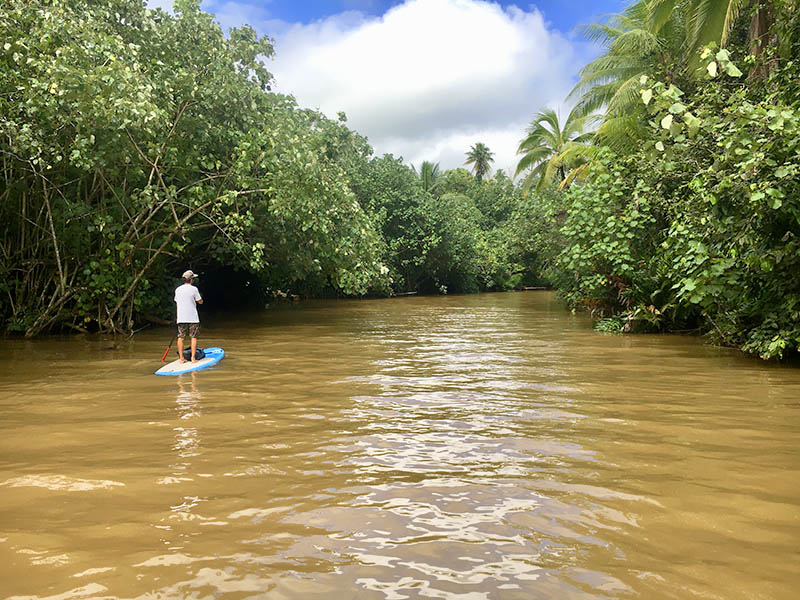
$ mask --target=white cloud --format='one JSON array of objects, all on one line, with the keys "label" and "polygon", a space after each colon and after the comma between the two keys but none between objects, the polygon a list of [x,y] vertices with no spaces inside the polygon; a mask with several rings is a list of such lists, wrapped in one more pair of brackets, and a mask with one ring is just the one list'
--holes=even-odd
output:
[{"label": "white cloud", "polygon": [[[408,0],[375,19],[354,10],[306,25],[268,21],[267,11],[251,11],[250,21],[258,30],[276,38],[276,59],[268,66],[276,77],[276,90],[294,95],[300,105],[319,109],[332,118],[339,110],[348,113],[348,125],[369,138],[377,154],[391,153],[417,165],[423,160],[439,161],[444,169],[461,166],[472,143],[483,142],[495,153],[495,166],[512,172],[517,160],[516,148],[532,115],[544,107],[561,108],[580,67],[587,62],[588,46],[567,39],[555,30],[549,30],[541,14],[534,7],[528,12],[478,0]],[[246,20],[243,4],[233,2],[216,7],[217,19],[227,27]]]}]

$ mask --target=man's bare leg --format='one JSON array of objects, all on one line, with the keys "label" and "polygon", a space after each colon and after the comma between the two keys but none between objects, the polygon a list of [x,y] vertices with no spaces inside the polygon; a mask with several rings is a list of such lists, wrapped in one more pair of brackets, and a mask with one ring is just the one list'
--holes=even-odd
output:
[{"label": "man's bare leg", "polygon": [[184,341],[183,337],[178,336],[177,341],[177,346],[179,357],[180,362],[182,365],[185,361],[186,362],[183,356],[183,353]]},{"label": "man's bare leg", "polygon": [[198,362],[196,358],[197,338],[192,336],[191,341],[191,362],[195,363]]}]

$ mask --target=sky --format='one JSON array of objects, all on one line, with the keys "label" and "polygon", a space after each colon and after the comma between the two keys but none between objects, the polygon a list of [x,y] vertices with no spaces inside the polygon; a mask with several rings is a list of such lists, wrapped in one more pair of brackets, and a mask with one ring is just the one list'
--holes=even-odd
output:
[{"label": "sky", "polygon": [[[339,111],[346,112],[348,126],[367,137],[377,156],[390,153],[417,167],[425,160],[439,163],[442,170],[464,166],[465,155],[476,142],[485,143],[494,154],[494,167],[512,175],[518,162],[517,147],[535,113],[545,108],[555,108],[564,119],[570,110],[567,96],[577,81],[580,69],[599,54],[599,48],[586,42],[575,27],[625,9],[626,0],[535,0],[531,2],[501,2],[481,0],[203,0],[202,9],[214,15],[224,30],[247,23],[275,40],[275,56],[265,64],[275,77],[274,91],[293,95],[301,107],[317,109],[334,119]],[[172,0],[148,0],[148,6],[169,8]]]}]

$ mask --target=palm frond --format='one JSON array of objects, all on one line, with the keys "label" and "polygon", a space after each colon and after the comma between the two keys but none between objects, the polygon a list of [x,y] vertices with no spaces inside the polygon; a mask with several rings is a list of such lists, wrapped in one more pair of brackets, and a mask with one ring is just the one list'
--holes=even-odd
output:
[{"label": "palm frond", "polygon": [[639,117],[643,113],[639,108],[639,82],[642,75],[657,72],[665,65],[683,67],[682,53],[686,51],[682,41],[686,38],[686,19],[680,13],[686,6],[709,0],[638,0],[629,5],[622,13],[608,20],[606,24],[583,27],[584,34],[595,41],[605,41],[606,52],[585,66],[580,73],[580,79],[567,98],[577,99],[574,110],[576,115],[585,116],[602,111],[605,115],[605,122],[600,127],[594,141],[600,144],[602,139],[613,139],[615,143],[624,141],[624,136],[616,133],[620,131],[618,117],[630,112]]},{"label": "palm frond", "polygon": [[650,0],[648,3],[648,22],[654,31],[658,32],[671,20],[677,4],[676,0]]},{"label": "palm frond", "polygon": [[637,141],[643,138],[646,134],[646,125],[639,113],[608,116],[596,132],[597,144],[609,147],[616,152],[622,154],[628,153],[636,147]]},{"label": "palm frond", "polygon": [[539,187],[543,179],[544,171],[546,167],[546,163],[541,163],[537,167],[529,172],[523,180],[521,186],[523,193],[527,195],[533,187]]},{"label": "palm frond", "polygon": [[595,23],[581,26],[577,28],[578,33],[589,42],[597,43],[606,45],[618,37],[621,32],[621,28],[608,24]]},{"label": "palm frond", "polygon": [[545,164],[544,173],[538,185],[539,189],[546,184],[551,184],[556,180],[557,170],[561,165],[558,159],[559,154],[553,154]]},{"label": "palm frond", "polygon": [[608,103],[607,114],[611,115],[624,114],[634,112],[641,102],[640,90],[641,86],[639,78],[638,76],[632,77],[621,83],[615,93],[610,99]]},{"label": "palm frond", "polygon": [[623,33],[616,39],[612,45],[613,50],[621,55],[644,54],[657,51],[663,46],[664,42],[656,33],[643,28],[636,28]]},{"label": "palm frond", "polygon": [[602,148],[598,146],[575,143],[571,143],[563,152],[558,155],[559,164],[577,164],[591,161],[595,159]]},{"label": "palm frond", "polygon": [[525,153],[520,160],[515,171],[515,177],[533,166],[537,165],[547,158],[552,152],[552,150],[546,147],[541,147],[534,150],[531,150]]},{"label": "palm frond", "polygon": [[[553,183],[564,168],[570,168],[572,164],[565,164],[561,155],[565,149],[577,146],[582,146],[591,139],[592,133],[584,133],[585,129],[596,122],[598,114],[583,114],[579,107],[573,107],[562,126],[558,113],[552,109],[545,109],[537,113],[527,129],[527,136],[519,143],[518,154],[522,155],[515,172],[515,178],[526,171],[527,173],[523,181],[523,189],[529,189],[535,178],[537,187]],[[575,157],[579,156],[576,150]]]},{"label": "palm frond", "polygon": [[559,189],[568,189],[574,182],[584,180],[588,175],[591,164],[587,163],[579,166],[569,171],[564,179],[559,186]]},{"label": "palm frond", "polygon": [[728,4],[728,9],[726,12],[725,19],[723,25],[722,36],[720,42],[720,46],[726,46],[728,35],[733,28],[745,4],[744,0],[730,0]]}]

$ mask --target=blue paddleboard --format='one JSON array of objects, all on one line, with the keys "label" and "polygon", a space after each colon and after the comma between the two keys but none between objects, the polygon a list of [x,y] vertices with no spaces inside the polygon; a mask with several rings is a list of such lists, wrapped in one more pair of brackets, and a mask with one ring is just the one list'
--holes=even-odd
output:
[{"label": "blue paddleboard", "polygon": [[162,367],[155,372],[156,375],[178,375],[208,368],[216,364],[223,358],[225,354],[223,349],[219,347],[211,347],[209,348],[204,348],[205,357],[194,363],[187,361],[183,363],[178,359]]}]

